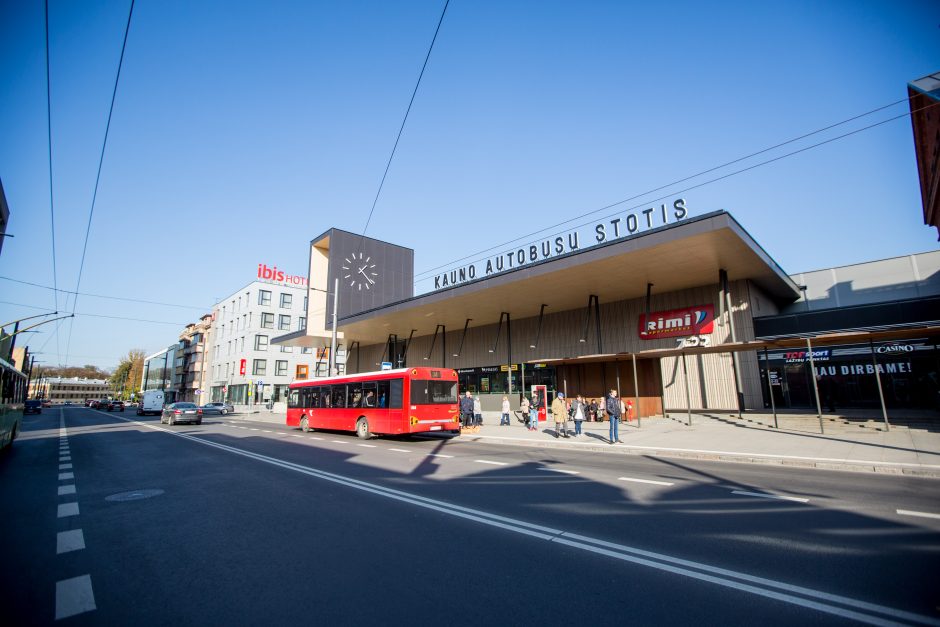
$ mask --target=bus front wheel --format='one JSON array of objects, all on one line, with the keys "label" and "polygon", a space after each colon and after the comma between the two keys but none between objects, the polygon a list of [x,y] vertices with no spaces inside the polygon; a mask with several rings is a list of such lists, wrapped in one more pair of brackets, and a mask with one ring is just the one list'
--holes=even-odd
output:
[{"label": "bus front wheel", "polygon": [[369,439],[371,435],[369,428],[368,420],[364,417],[360,417],[357,422],[356,429],[358,437],[362,439]]}]

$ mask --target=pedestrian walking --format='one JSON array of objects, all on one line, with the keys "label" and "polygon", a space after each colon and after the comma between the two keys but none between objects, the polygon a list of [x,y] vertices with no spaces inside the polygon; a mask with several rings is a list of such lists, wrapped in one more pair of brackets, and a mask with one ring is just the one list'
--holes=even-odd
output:
[{"label": "pedestrian walking", "polygon": [[528,430],[532,430],[531,420],[530,413],[530,404],[528,399],[523,395],[520,405],[520,412],[523,417],[523,421],[527,426]]},{"label": "pedestrian walking", "polygon": [[560,436],[568,438],[567,427],[567,407],[564,398],[564,393],[558,392],[552,404],[551,409],[555,423],[555,438]]},{"label": "pedestrian walking", "polygon": [[574,436],[578,437],[582,435],[582,424],[585,419],[585,404],[582,396],[579,393],[571,404],[570,414],[574,421],[575,431]]},{"label": "pedestrian walking", "polygon": [[474,427],[478,427],[482,426],[482,411],[481,402],[479,397],[475,397],[473,400]]},{"label": "pedestrian walking", "polygon": [[508,397],[504,395],[502,401],[500,426],[510,426],[510,403]]},{"label": "pedestrian walking", "polygon": [[473,420],[474,400],[469,390],[467,390],[464,397],[460,399],[460,409],[462,425],[465,428],[472,426]]},{"label": "pedestrian walking", "polygon": [[621,417],[621,403],[617,396],[617,391],[612,389],[605,400],[605,408],[610,421],[609,432],[610,445],[620,441],[619,436],[618,429]]}]

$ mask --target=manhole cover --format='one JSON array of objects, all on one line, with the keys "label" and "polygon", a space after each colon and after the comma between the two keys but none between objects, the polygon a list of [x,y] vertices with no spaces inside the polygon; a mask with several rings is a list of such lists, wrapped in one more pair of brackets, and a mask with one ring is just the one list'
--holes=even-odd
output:
[{"label": "manhole cover", "polygon": [[145,499],[161,495],[165,492],[160,489],[143,489],[119,493],[104,497],[108,501],[121,502],[139,500]]}]

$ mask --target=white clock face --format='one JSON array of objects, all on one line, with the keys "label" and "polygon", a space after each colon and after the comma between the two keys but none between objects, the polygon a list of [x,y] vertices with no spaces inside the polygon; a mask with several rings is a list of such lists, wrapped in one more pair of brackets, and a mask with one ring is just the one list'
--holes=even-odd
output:
[{"label": "white clock face", "polygon": [[376,269],[376,264],[371,262],[371,258],[361,253],[354,253],[345,258],[342,268],[344,275],[344,280],[349,282],[350,287],[359,291],[363,289],[369,290],[375,283],[378,277]]}]

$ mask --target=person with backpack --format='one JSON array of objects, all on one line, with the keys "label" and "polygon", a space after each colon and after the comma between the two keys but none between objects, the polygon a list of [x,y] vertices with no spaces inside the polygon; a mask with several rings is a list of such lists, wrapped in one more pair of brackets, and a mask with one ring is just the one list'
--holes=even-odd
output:
[{"label": "person with backpack", "polygon": [[617,396],[617,391],[612,389],[605,400],[605,408],[610,421],[609,432],[609,440],[611,445],[617,442],[622,442],[619,438],[618,429],[621,417],[621,405],[620,400]]}]

